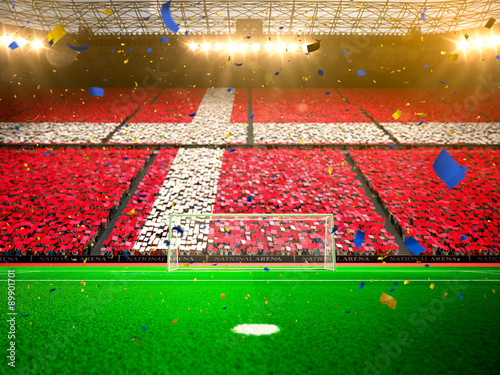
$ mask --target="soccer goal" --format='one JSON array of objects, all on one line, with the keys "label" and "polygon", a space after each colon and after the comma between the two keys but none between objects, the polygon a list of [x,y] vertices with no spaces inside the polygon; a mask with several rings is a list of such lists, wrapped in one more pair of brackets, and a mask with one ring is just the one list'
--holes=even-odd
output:
[{"label": "soccer goal", "polygon": [[335,244],[333,230],[333,214],[171,214],[169,220],[167,270],[171,271],[179,268],[179,257],[195,256],[208,266],[213,263],[225,263],[229,267],[233,264],[250,264],[257,267],[270,262],[274,268],[285,267],[295,267],[322,268],[332,271],[336,271]]}]

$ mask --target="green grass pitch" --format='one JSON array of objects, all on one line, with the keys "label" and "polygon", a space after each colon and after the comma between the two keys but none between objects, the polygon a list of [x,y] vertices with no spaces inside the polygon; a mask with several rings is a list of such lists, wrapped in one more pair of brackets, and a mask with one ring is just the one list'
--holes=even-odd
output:
[{"label": "green grass pitch", "polygon": [[[15,273],[15,368],[11,368],[3,354],[0,374],[340,374],[494,374],[500,367],[500,357],[497,353],[500,340],[500,268],[452,268],[432,266],[428,267],[339,267],[338,271],[283,269],[199,269],[183,268],[167,274],[165,268],[29,267],[10,267]],[[245,323],[274,324],[281,329],[271,336],[247,336],[231,332],[236,325]],[[10,344],[8,338],[7,267],[0,270],[4,286],[0,291],[4,314],[1,323],[1,347],[5,354]],[[395,310],[379,301],[383,291],[398,301]]]}]

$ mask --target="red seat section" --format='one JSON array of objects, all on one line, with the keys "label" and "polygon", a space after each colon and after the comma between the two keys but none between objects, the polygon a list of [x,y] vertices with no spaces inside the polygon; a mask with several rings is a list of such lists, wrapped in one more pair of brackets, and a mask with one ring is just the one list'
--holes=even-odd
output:
[{"label": "red seat section", "polygon": [[249,89],[237,89],[235,93],[235,97],[234,100],[230,123],[246,123],[248,120],[248,97]]},{"label": "red seat section", "polygon": [[[288,88],[284,89],[252,89],[252,112],[254,115],[254,122],[261,123],[314,123],[361,122],[371,122],[359,109],[359,105],[353,105],[346,103],[338,93],[333,89],[320,89],[316,88],[300,89],[295,89]],[[244,106],[246,97],[244,93],[241,94],[237,93],[233,109],[231,122],[246,122],[248,110]]]},{"label": "red seat section", "polygon": [[152,104],[150,99],[147,104],[141,103],[141,109],[134,117],[131,121],[134,122],[159,123],[189,123],[193,121],[194,117],[189,115],[197,111],[200,104],[205,94],[206,89],[198,88],[181,89],[165,88]]},{"label": "red seat section", "polygon": [[151,89],[139,88],[135,89],[125,88],[106,88],[102,97],[89,97],[88,93],[88,89],[79,89],[69,94],[51,105],[44,103],[40,103],[35,107],[12,118],[8,121],[20,122],[24,121],[49,122],[62,122],[119,123],[135,112],[145,102],[149,102],[159,93],[161,89]]},{"label": "red seat section", "polygon": [[496,88],[490,90],[479,88],[475,90],[469,89],[449,89],[426,89],[427,92],[445,102],[448,103],[447,111],[444,117],[444,121],[451,116],[461,119],[460,122],[496,122],[500,121],[500,114],[498,110],[500,107],[500,90]]},{"label": "red seat section", "polygon": [[[225,152],[221,174],[219,179],[218,192],[213,213],[260,213],[264,214],[295,213],[330,213],[334,215],[334,225],[340,227],[336,233],[336,247],[338,251],[360,251],[352,243],[358,228],[366,232],[366,239],[361,251],[379,252],[397,249],[394,238],[384,230],[384,220],[375,211],[374,206],[366,196],[360,182],[356,180],[355,174],[345,160],[345,156],[339,151],[328,149],[302,150],[293,149],[270,150],[238,149],[233,152]],[[248,203],[248,196],[253,197]]]},{"label": "red seat section", "polygon": [[[450,105],[431,95],[424,90],[416,89],[405,89],[383,88],[378,89],[360,88],[343,88],[339,90],[346,98],[351,103],[360,106],[366,110],[369,115],[379,122],[400,122],[404,123],[411,122],[419,122],[423,120],[426,122],[465,122],[463,121],[475,122],[478,114],[474,112],[468,112],[452,111]],[[393,116],[398,110],[401,111],[401,116],[397,119]]]},{"label": "red seat section", "polygon": [[393,216],[405,236],[414,236],[425,249],[427,254],[467,253],[473,255],[489,251],[498,252],[500,245],[499,231],[500,225],[500,151],[487,149],[459,150],[449,150],[450,155],[461,165],[467,167],[466,177],[451,191],[434,171],[431,166],[442,149],[415,149],[413,150],[349,150],[351,155],[387,209]]},{"label": "red seat section", "polygon": [[42,150],[0,149],[0,162],[2,171],[0,189],[0,251],[8,250],[13,251],[62,252],[66,254],[81,253],[94,243],[97,236],[114,212],[123,196],[127,193],[132,181],[143,166],[150,152],[146,150],[100,149],[72,149]]},{"label": "red seat section", "polygon": [[[111,251],[116,255],[126,250],[131,251],[150,212],[157,198],[159,192],[174,160],[177,153],[178,149],[162,149],[156,157],[154,162],[148,170],[148,172],[141,181],[135,194],[128,203],[122,215],[117,221],[111,234],[105,242],[101,251]],[[151,253],[155,253],[154,249]]]},{"label": "red seat section", "polygon": [[7,120],[12,122],[41,121],[46,109],[54,102],[76,90],[74,89],[44,89],[4,89],[0,90],[0,120]]}]

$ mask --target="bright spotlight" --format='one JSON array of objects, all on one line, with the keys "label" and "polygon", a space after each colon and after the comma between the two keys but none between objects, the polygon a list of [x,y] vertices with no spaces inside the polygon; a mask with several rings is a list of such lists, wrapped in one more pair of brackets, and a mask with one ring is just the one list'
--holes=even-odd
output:
[{"label": "bright spotlight", "polygon": [[189,44],[189,48],[193,51],[195,51],[197,48],[198,47],[196,43],[194,42],[193,42]]},{"label": "bright spotlight", "polygon": [[23,38],[20,38],[16,40],[16,43],[20,46],[18,47],[22,47],[26,45],[27,44],[27,40]]},{"label": "bright spotlight", "polygon": [[248,45],[245,43],[239,43],[238,46],[238,50],[242,52],[246,52],[247,48],[248,50]]},{"label": "bright spotlight", "polygon": [[276,50],[279,52],[285,52],[287,48],[286,44],[282,42],[278,42],[276,45]]},{"label": "bright spotlight", "polygon": [[44,47],[44,45],[42,41],[40,40],[35,40],[35,41],[31,43],[32,48],[36,49],[37,50],[38,50]]},{"label": "bright spotlight", "polygon": [[209,43],[203,43],[201,46],[202,51],[208,51],[210,48],[211,47]]},{"label": "bright spotlight", "polygon": [[457,42],[457,48],[460,49],[464,50],[465,49],[469,47],[469,43],[465,40],[460,40],[462,41]]},{"label": "bright spotlight", "polygon": [[290,52],[294,52],[298,49],[298,45],[295,43],[291,43],[288,47],[288,49]]},{"label": "bright spotlight", "polygon": [[488,38],[486,38],[485,44],[489,46],[496,46],[499,42],[499,38],[496,36],[492,36]]},{"label": "bright spotlight", "polygon": [[224,47],[222,43],[219,42],[215,44],[215,50],[220,52],[221,51],[222,51]]},{"label": "bright spotlight", "polygon": [[479,38],[478,39],[474,39],[471,43],[473,46],[473,47],[477,48],[481,48],[484,44],[483,40]]},{"label": "bright spotlight", "polygon": [[260,45],[257,43],[253,43],[251,47],[254,52],[259,50],[260,49]]},{"label": "bright spotlight", "polygon": [[1,37],[0,35],[0,40],[3,45],[8,46],[15,40],[10,36],[8,35],[2,35]]},{"label": "bright spotlight", "polygon": [[234,52],[237,48],[237,47],[236,43],[232,42],[229,42],[227,45],[227,50],[230,52]]},{"label": "bright spotlight", "polygon": [[265,49],[268,51],[271,51],[274,47],[273,43],[269,42],[268,41],[265,45]]}]

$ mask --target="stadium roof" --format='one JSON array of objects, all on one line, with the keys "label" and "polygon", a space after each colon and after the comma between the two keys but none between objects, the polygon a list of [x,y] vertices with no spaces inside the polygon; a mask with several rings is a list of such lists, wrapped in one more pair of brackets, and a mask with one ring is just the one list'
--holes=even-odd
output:
[{"label": "stadium roof", "polygon": [[[351,1],[347,0],[327,1],[296,1],[292,0],[274,1],[207,1],[185,0],[172,2],[172,16],[175,22],[179,23],[183,34],[187,31],[191,34],[234,34],[236,30],[236,19],[262,19],[264,34],[375,34],[398,35],[407,34],[409,30],[417,30],[423,34],[434,33],[444,33],[484,26],[489,18],[500,18],[500,2],[496,0],[452,1]],[[164,1],[51,1],[5,0],[0,5],[0,22],[6,25],[31,28],[48,32],[60,23],[69,32],[76,33],[84,28],[95,35],[114,34],[173,34],[165,26],[160,15],[160,10]]]}]

